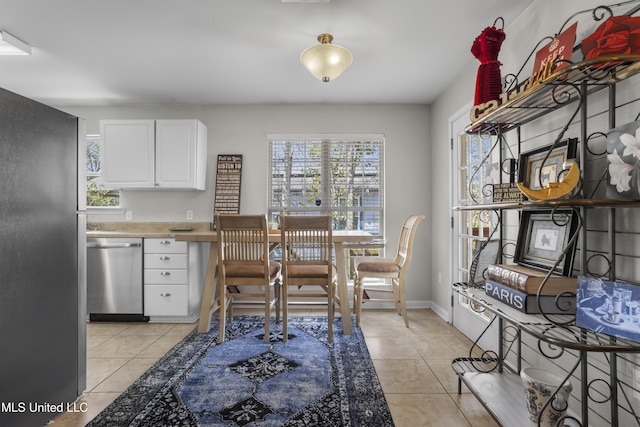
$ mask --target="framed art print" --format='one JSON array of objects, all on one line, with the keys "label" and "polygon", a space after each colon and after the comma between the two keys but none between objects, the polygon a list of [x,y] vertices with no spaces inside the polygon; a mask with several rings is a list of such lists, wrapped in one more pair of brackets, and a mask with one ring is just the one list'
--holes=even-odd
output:
[{"label": "framed art print", "polygon": [[576,326],[583,328],[640,343],[640,285],[610,281],[589,277],[578,277],[578,292],[576,316]]},{"label": "framed art print", "polygon": [[569,159],[573,159],[576,157],[577,143],[577,138],[571,138],[559,142],[557,147],[553,149],[544,163],[543,162],[552,145],[550,145],[527,152],[521,154],[519,160],[519,170],[518,181],[533,190],[537,190],[547,187],[549,182],[559,182],[560,175],[564,169],[564,163]]},{"label": "framed art print", "polygon": [[[573,235],[577,230],[578,221],[577,214],[571,209],[522,210],[519,232],[514,259],[517,264],[541,270],[547,270],[554,267],[557,259],[561,257],[564,249],[569,243]],[[571,245],[562,261],[554,269],[553,273],[567,276],[571,274],[575,249],[575,245]]]}]

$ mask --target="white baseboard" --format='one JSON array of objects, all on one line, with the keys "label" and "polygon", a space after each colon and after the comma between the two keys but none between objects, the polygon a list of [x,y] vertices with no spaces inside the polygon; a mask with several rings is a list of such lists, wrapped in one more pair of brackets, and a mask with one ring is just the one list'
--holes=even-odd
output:
[{"label": "white baseboard", "polygon": [[[362,310],[371,309],[384,309],[395,308],[391,302],[388,303],[376,301],[365,301],[362,306]],[[431,308],[431,301],[407,301],[407,308],[412,309]]]},{"label": "white baseboard", "polygon": [[449,311],[444,309],[438,305],[436,304],[432,304],[430,308],[440,317],[444,320],[444,321],[449,322]]}]

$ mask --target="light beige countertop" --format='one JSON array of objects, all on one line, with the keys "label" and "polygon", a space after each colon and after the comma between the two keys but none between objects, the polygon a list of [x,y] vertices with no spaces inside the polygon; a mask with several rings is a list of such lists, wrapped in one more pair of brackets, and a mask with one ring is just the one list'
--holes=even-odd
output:
[{"label": "light beige countertop", "polygon": [[207,222],[91,222],[87,224],[86,238],[126,237],[157,238],[172,238],[179,234],[186,234],[191,231],[196,232],[209,231],[211,228],[211,223]]}]

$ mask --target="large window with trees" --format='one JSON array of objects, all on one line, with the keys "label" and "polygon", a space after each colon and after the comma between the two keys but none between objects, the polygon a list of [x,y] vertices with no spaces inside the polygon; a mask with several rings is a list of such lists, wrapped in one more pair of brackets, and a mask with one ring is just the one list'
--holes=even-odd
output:
[{"label": "large window with trees", "polygon": [[[268,135],[270,167],[269,183],[270,193],[268,212],[270,222],[276,223],[280,214],[330,214],[333,218],[334,230],[364,230],[383,240],[384,236],[384,136],[380,134],[370,135]],[[377,254],[380,248],[371,246],[351,249],[351,256],[373,251]]]}]

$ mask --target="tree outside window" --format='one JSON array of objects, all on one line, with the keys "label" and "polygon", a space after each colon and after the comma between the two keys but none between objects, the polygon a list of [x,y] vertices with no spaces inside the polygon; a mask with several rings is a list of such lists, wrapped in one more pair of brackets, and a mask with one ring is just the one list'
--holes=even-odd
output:
[{"label": "tree outside window", "polygon": [[[383,135],[321,136],[287,136],[269,135],[270,166],[269,186],[271,194],[268,212],[270,222],[277,223],[279,216],[283,214],[332,214],[334,230],[364,230],[376,236],[381,242],[384,238],[384,139]],[[350,249],[350,256],[356,256],[364,253],[378,255],[381,245],[370,245]]]},{"label": "tree outside window", "polygon": [[102,180],[101,175],[100,140],[99,135],[87,135],[86,163],[87,185],[87,207],[119,207],[119,191],[107,189],[101,184]]}]

